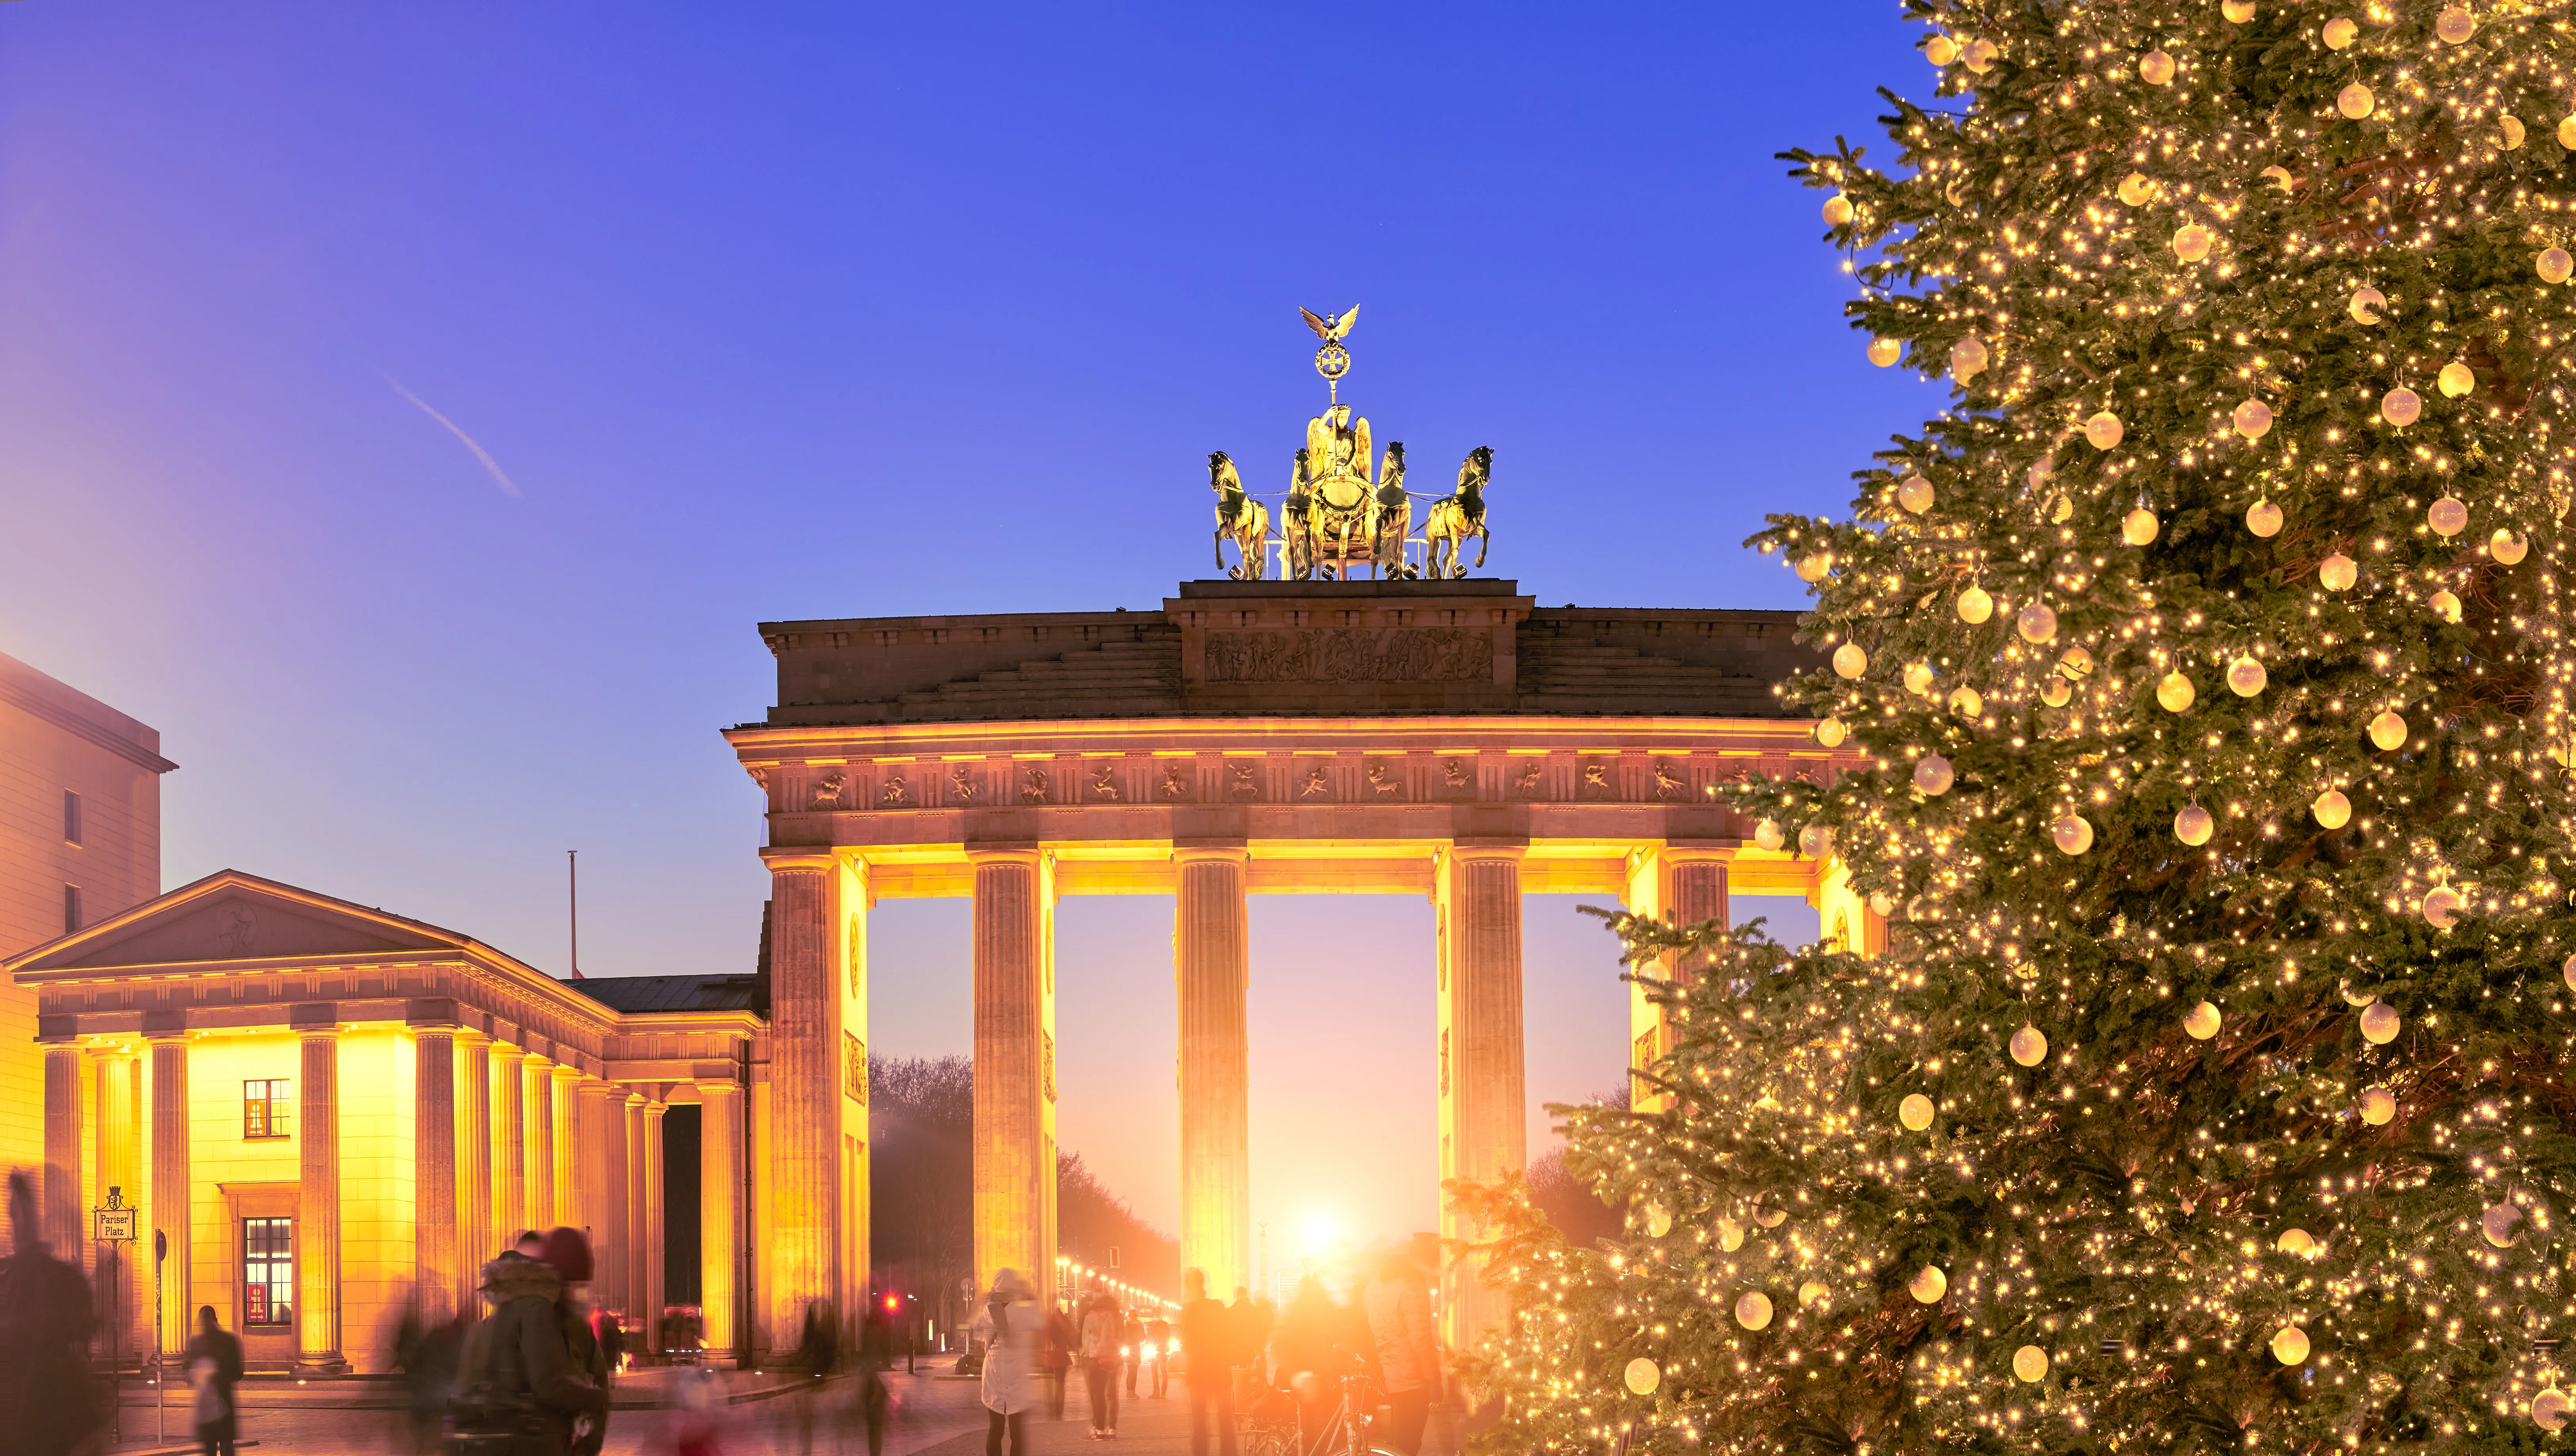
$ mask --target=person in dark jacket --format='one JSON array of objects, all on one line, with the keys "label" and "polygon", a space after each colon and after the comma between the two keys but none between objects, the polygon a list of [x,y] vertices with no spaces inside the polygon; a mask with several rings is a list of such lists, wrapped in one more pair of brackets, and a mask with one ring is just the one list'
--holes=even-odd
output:
[{"label": "person in dark jacket", "polygon": [[1208,1296],[1204,1271],[1191,1267],[1184,1274],[1184,1300],[1179,1313],[1179,1333],[1184,1357],[1192,1456],[1207,1456],[1209,1425],[1213,1422],[1222,1456],[1236,1456],[1232,1390],[1233,1368],[1235,1364],[1235,1323],[1222,1303]]},{"label": "person in dark jacket", "polygon": [[563,1280],[553,1267],[512,1250],[485,1265],[482,1291],[493,1307],[468,1335],[461,1374],[466,1390],[459,1403],[459,1427],[519,1425],[535,1438],[536,1456],[570,1456],[577,1436],[585,1437],[605,1417],[606,1391],[581,1367],[566,1336],[562,1306]]},{"label": "person in dark jacket", "polygon": [[596,1456],[604,1443],[613,1366],[592,1325],[586,1296],[594,1265],[586,1236],[571,1227],[557,1227],[543,1238],[538,1258],[556,1273],[563,1286],[557,1300],[557,1317],[569,1357],[580,1372],[603,1393],[599,1411],[587,1420],[585,1430],[577,1434],[571,1448],[572,1456]]},{"label": "person in dark jacket", "polygon": [[195,1429],[204,1456],[234,1456],[238,1434],[237,1387],[244,1374],[244,1353],[240,1338],[222,1329],[215,1309],[210,1305],[199,1308],[199,1331],[186,1345],[181,1364],[198,1393],[195,1408]]},{"label": "person in dark jacket", "polygon": [[403,1372],[415,1456],[430,1456],[441,1449],[449,1403],[458,1391],[458,1373],[467,1326],[462,1316],[431,1324],[416,1301],[405,1311],[395,1337],[395,1360]]},{"label": "person in dark jacket", "polygon": [[1309,1448],[1321,1437],[1339,1398],[1338,1378],[1351,1364],[1350,1354],[1343,1346],[1342,1333],[1346,1320],[1320,1279],[1310,1274],[1301,1279],[1279,1331],[1276,1344],[1278,1375],[1298,1402],[1301,1443]]},{"label": "person in dark jacket", "polygon": [[52,1256],[42,1237],[33,1183],[24,1173],[11,1173],[8,1180],[8,1209],[13,1231],[13,1253],[0,1263],[0,1442],[14,1455],[57,1456],[83,1448],[104,1428],[110,1412],[90,1381],[85,1342],[93,1324],[89,1286],[77,1267]]},{"label": "person in dark jacket", "polygon": [[[869,1456],[882,1456],[886,1420],[891,1397],[884,1378],[891,1368],[895,1335],[888,1301],[872,1300],[859,1332],[860,1408],[868,1439]],[[1055,1394],[1056,1413],[1060,1419],[1062,1407],[1062,1381],[1059,1373]]]}]

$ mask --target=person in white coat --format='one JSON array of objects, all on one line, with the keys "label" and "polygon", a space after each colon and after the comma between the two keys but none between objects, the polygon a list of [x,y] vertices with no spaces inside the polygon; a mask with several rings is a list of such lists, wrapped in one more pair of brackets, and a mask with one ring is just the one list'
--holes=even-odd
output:
[{"label": "person in white coat", "polygon": [[981,1396],[989,1415],[986,1456],[1002,1456],[1007,1433],[1011,1456],[1029,1456],[1024,1424],[1026,1414],[1038,1401],[1037,1373],[1044,1320],[1027,1283],[1016,1270],[1003,1269],[997,1275],[984,1308],[973,1323],[971,1334],[985,1343]]}]

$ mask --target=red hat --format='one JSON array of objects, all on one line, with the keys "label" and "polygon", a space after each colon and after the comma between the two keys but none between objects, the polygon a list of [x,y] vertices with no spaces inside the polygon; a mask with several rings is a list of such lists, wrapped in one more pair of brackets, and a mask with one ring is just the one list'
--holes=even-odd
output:
[{"label": "red hat", "polygon": [[588,1282],[593,1276],[592,1258],[587,1240],[579,1230],[567,1226],[554,1228],[545,1238],[543,1250],[538,1257],[568,1283]]}]

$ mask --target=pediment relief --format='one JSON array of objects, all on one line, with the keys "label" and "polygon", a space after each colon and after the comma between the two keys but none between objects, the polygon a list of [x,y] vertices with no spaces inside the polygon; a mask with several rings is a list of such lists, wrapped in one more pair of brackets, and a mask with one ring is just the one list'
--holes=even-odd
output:
[{"label": "pediment relief", "polygon": [[403,951],[454,949],[461,941],[333,901],[303,898],[255,883],[234,881],[207,891],[193,886],[67,944],[15,969],[27,971],[265,959],[334,959]]}]

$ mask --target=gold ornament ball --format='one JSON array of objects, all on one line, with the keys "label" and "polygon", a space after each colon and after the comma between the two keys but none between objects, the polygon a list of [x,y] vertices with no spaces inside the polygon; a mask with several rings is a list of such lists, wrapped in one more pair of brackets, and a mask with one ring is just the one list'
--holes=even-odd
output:
[{"label": "gold ornament ball", "polygon": [[2161,87],[2171,83],[2175,75],[2175,63],[2167,53],[2161,50],[2154,50],[2142,57],[2138,65],[2140,78],[2148,84]]},{"label": "gold ornament ball", "polygon": [[2483,1211],[2480,1222],[2482,1235],[2489,1244],[2498,1248],[2510,1247],[2519,1242],[2523,1235],[2524,1211],[2509,1199],[2490,1206]]},{"label": "gold ornament ball", "polygon": [[2356,290],[2348,305],[2348,313],[2357,322],[2368,325],[2374,325],[2383,321],[2381,311],[2387,303],[2386,296],[2374,287],[2364,286]]},{"label": "gold ornament ball", "polygon": [[2330,49],[2338,51],[2347,47],[2358,37],[2358,25],[2350,16],[2338,16],[2325,23],[2321,34],[2325,45]]},{"label": "gold ornament ball", "polygon": [[2413,424],[2421,412],[2421,399],[2415,392],[2402,386],[2389,390],[2382,398],[2380,413],[2388,423],[2401,427]]},{"label": "gold ornament ball", "polygon": [[1799,558],[1794,564],[1795,571],[1801,580],[1812,583],[1821,580],[1830,574],[1833,562],[1832,553],[1820,551]]},{"label": "gold ornament ball", "polygon": [[1801,829],[1799,836],[1799,851],[1802,856],[1811,859],[1820,859],[1830,852],[1832,845],[1832,831],[1827,826],[1810,825]]},{"label": "gold ornament ball", "polygon": [[1999,54],[1998,49],[1991,41],[1981,37],[1969,41],[1962,50],[1960,60],[1973,73],[1984,74],[1992,68]]},{"label": "gold ornament ball", "polygon": [[2409,729],[2404,719],[2396,712],[2384,710],[2371,721],[2367,730],[2372,743],[2381,751],[2393,751],[2405,743]]},{"label": "gold ornament ball", "polygon": [[1878,367],[1888,367],[1899,361],[1902,348],[1900,342],[1892,339],[1874,338],[1867,347],[1866,354],[1869,362]]},{"label": "gold ornament ball", "polygon": [[2426,894],[2419,907],[2426,921],[2437,929],[2447,930],[2455,924],[2464,905],[2464,899],[2457,891],[2446,886],[2436,888]]},{"label": "gold ornament ball", "polygon": [[2085,421],[2084,430],[2087,442],[2097,450],[2107,451],[2117,446],[2124,437],[2124,426],[2118,417],[2107,409],[2096,414]]},{"label": "gold ornament ball", "polygon": [[1868,663],[1868,654],[1856,643],[1846,642],[1837,647],[1832,657],[1832,665],[1837,674],[1846,679],[1857,679],[1865,673]]},{"label": "gold ornament ball", "polygon": [[2262,692],[2267,684],[2267,675],[2262,663],[2250,656],[2241,656],[2230,665],[2225,677],[2231,691],[2241,697],[2252,697]]},{"label": "gold ornament ball", "polygon": [[1774,821],[1766,819],[1757,824],[1755,835],[1756,846],[1766,851],[1777,851],[1783,847],[1785,840],[1781,826]]},{"label": "gold ornament ball", "polygon": [[2437,387],[2444,396],[2451,398],[2465,397],[2474,391],[2475,383],[2474,371],[2465,362],[2453,361],[2443,367],[2437,377]]},{"label": "gold ornament ball", "polygon": [[2222,0],[2221,8],[2224,19],[2231,24],[2244,24],[2251,20],[2256,12],[2255,0]]},{"label": "gold ornament ball", "polygon": [[2330,591],[2340,592],[2351,588],[2357,580],[2357,564],[2349,557],[2337,551],[2320,563],[2319,574],[2320,584]]},{"label": "gold ornament ball", "polygon": [[1899,1105],[1899,1120],[1902,1126],[1910,1131],[1919,1132],[1929,1129],[1935,1119],[1936,1108],[1932,1099],[1922,1093],[1914,1093],[1906,1096]]},{"label": "gold ornament ball", "polygon": [[1661,1372],[1654,1360],[1641,1356],[1631,1360],[1625,1368],[1624,1378],[1627,1389],[1639,1396],[1651,1395],[1660,1384]]},{"label": "gold ornament ball", "polygon": [[1897,496],[1898,502],[1906,510],[1915,514],[1921,514],[1931,509],[1936,497],[1934,486],[1924,477],[1916,473],[1909,476],[1899,484]]},{"label": "gold ornament ball", "polygon": [[[2576,258],[2563,248],[2553,246],[2542,251],[2537,257],[2536,268],[2543,281],[2552,285],[2565,282],[2576,269]],[[2563,142],[2569,128],[2568,123],[2562,123],[2560,130]],[[2569,122],[2576,122],[2576,117],[2571,117]]]},{"label": "gold ornament ball", "polygon": [[1799,1302],[1803,1305],[1811,1307],[1822,1308],[1831,1301],[1831,1293],[1830,1288],[1820,1281],[1810,1279],[1802,1283],[1798,1291]]},{"label": "gold ornament ball", "polygon": [[1743,1226],[1732,1217],[1721,1216],[1715,1221],[1719,1244],[1723,1251],[1732,1252],[1740,1249],[1745,1236]]},{"label": "gold ornament ball", "polygon": [[2036,1066],[2045,1059],[2048,1049],[2048,1041],[2045,1035],[2034,1027],[2027,1024],[2012,1035],[2008,1043],[2008,1052],[2014,1062],[2024,1067]]},{"label": "gold ornament ball", "polygon": [[2460,599],[2453,593],[2446,589],[2437,592],[2429,600],[2429,604],[2438,616],[2448,623],[2456,624],[2461,620],[2462,606]]},{"label": "gold ornament ball", "polygon": [[1982,341],[1972,335],[1955,342],[1949,354],[1949,370],[1954,380],[1963,385],[1989,366],[1988,350]]},{"label": "gold ornament ball", "polygon": [[1768,1327],[1773,1317],[1772,1303],[1766,1294],[1757,1291],[1744,1294],[1735,1302],[1734,1315],[1738,1323],[1747,1330],[1758,1331]]},{"label": "gold ornament ball", "polygon": [[1651,1237],[1660,1238],[1669,1233],[1673,1222],[1672,1214],[1661,1205],[1650,1205],[1645,1211],[1645,1224],[1647,1233]]},{"label": "gold ornament ball", "polygon": [[2049,1358],[2045,1351],[2034,1345],[2024,1345],[2016,1351],[2012,1360],[2012,1368],[2016,1378],[2025,1383],[2037,1383],[2045,1377],[2049,1368]]},{"label": "gold ornament ball", "polygon": [[1934,673],[1927,663],[1908,663],[1901,671],[1900,677],[1903,686],[1907,692],[1919,696],[1925,695],[1934,681]]},{"label": "gold ornament ball", "polygon": [[2311,1253],[2317,1246],[2313,1237],[2305,1230],[2294,1226],[2284,1231],[2278,1238],[2275,1245],[2277,1251],[2297,1256],[2305,1256]]},{"label": "gold ornament ball", "polygon": [[1756,1224],[1764,1228],[1775,1228],[1785,1222],[1788,1216],[1786,1210],[1777,1203],[1767,1191],[1756,1196],[1752,1210]]},{"label": "gold ornament ball", "polygon": [[2205,228],[2196,224],[2188,224],[2176,230],[2171,239],[2171,246],[2180,262],[2197,263],[2207,256],[2214,240],[2212,234]]},{"label": "gold ornament ball", "polygon": [[1936,1265],[1927,1265],[1909,1282],[1908,1292],[1917,1302],[1929,1305],[1940,1302],[1947,1290],[1947,1275]]},{"label": "gold ornament ball", "polygon": [[2082,645],[2075,645],[2067,648],[2062,654],[2056,666],[2056,671],[2072,681],[2080,681],[2090,673],[2094,665],[2093,657]]},{"label": "gold ornament ball", "polygon": [[2364,1123],[2371,1126],[2383,1126],[2393,1120],[2397,1110],[2397,1101],[2392,1092],[2380,1087],[2372,1087],[2364,1090],[2359,1102],[2359,1111]]},{"label": "gold ornament ball", "polygon": [[2349,799],[2341,791],[2329,789],[2318,796],[2312,803],[2312,814],[2319,825],[2328,830],[2340,829],[2350,821],[2352,811]]},{"label": "gold ornament ball", "polygon": [[2347,119],[2358,121],[2370,117],[2375,109],[2375,97],[2370,87],[2355,81],[2343,88],[2338,94],[2336,103],[2338,112]]},{"label": "gold ornament ball", "polygon": [[1975,688],[1963,685],[1952,692],[1949,698],[1949,706],[1956,715],[1973,719],[1982,715],[1984,705],[1980,694]]},{"label": "gold ornament ball", "polygon": [[1819,721],[1812,731],[1815,741],[1821,746],[1828,748],[1837,747],[1845,741],[1848,733],[1847,726],[1837,717],[1828,717]]},{"label": "gold ornament ball", "polygon": [[2123,178],[2117,190],[2122,203],[2132,207],[2142,206],[2153,198],[2155,183],[2143,174],[2134,171]]},{"label": "gold ornament ball", "polygon": [[2192,1008],[2183,1019],[2183,1026],[2187,1034],[2195,1040],[2209,1040],[2217,1034],[2222,1024],[2222,1014],[2214,1004],[2204,1000]]},{"label": "gold ornament ball", "polygon": [[2155,541],[2160,529],[2160,523],[2152,510],[2142,507],[2130,511],[2123,521],[2122,532],[2124,541],[2130,546],[2142,546]]},{"label": "gold ornament ball", "polygon": [[2528,548],[2528,542],[2507,528],[2499,528],[2490,538],[2489,553],[2494,560],[2505,565],[2517,564],[2525,558]]},{"label": "gold ornament ball", "polygon": [[2436,534],[2447,538],[2458,535],[2467,526],[2468,510],[2464,503],[2453,497],[2446,495],[2434,501],[2427,511],[2427,524]]},{"label": "gold ornament ball", "polygon": [[2283,513],[2278,506],[2266,500],[2259,501],[2247,511],[2246,523],[2250,532],[2260,538],[2269,538],[2279,533],[2283,524]]},{"label": "gold ornament ball", "polygon": [[2282,1327],[2271,1339],[2270,1348],[2277,1361],[2286,1366],[2296,1366],[2304,1363],[2310,1354],[2311,1343],[2307,1334],[2296,1325]]},{"label": "gold ornament ball", "polygon": [[2053,677],[2042,683],[2041,696],[2044,703],[2051,707],[2064,707],[2071,699],[2074,691],[2071,684],[2060,678]]},{"label": "gold ornament ball", "polygon": [[2233,412],[2232,423],[2237,433],[2247,440],[2261,439],[2271,429],[2274,416],[2270,408],[2260,400],[2248,399],[2237,406]]},{"label": "gold ornament ball", "polygon": [[2259,176],[2285,193],[2293,192],[2295,183],[2293,176],[2285,167],[2275,164],[2263,169]]},{"label": "gold ornament ball", "polygon": [[2576,990],[2576,954],[2571,954],[2562,965],[2562,976],[2565,982],[2571,990]]},{"label": "gold ornament ball", "polygon": [[1854,206],[1845,195],[1838,193],[1826,200],[1821,209],[1822,218],[1828,225],[1838,227],[1850,222],[1854,214]]},{"label": "gold ornament ball", "polygon": [[2208,842],[2214,832],[2214,817],[2200,805],[2192,804],[2179,811],[2174,822],[2174,831],[2178,840],[2188,846],[2198,847]]},{"label": "gold ornament ball", "polygon": [[2557,127],[2557,135],[2562,147],[2576,147],[2576,115],[2563,118]]},{"label": "gold ornament ball", "polygon": [[1994,604],[1990,595],[1980,587],[1972,585],[1960,594],[1956,607],[1957,615],[1965,622],[1972,625],[1981,624],[1989,620],[1994,609]]},{"label": "gold ornament ball", "polygon": [[1924,52],[1928,61],[1936,67],[1947,67],[1957,60],[1960,52],[1958,44],[1946,35],[1934,34],[1924,46]]},{"label": "gold ornament ball", "polygon": [[2179,670],[2168,673],[2159,683],[2156,694],[2160,705],[2170,712],[2181,713],[2190,708],[2196,698],[2196,690],[2191,680]]},{"label": "gold ornament ball", "polygon": [[2475,34],[2476,25],[2469,12],[2461,6],[2454,5],[2446,8],[2436,17],[2435,34],[2442,42],[2452,45],[2464,44]]},{"label": "gold ornament ball", "polygon": [[1917,761],[1913,771],[1913,782],[1918,789],[1927,795],[1937,797],[1947,792],[1955,782],[1954,770],[1946,758],[1936,753],[1926,755]]},{"label": "gold ornament ball", "polygon": [[2401,1020],[2397,1012],[2384,1001],[2375,1001],[2361,1011],[2360,1028],[2366,1040],[2374,1045],[2383,1045],[2394,1039],[2401,1029]]},{"label": "gold ornament ball", "polygon": [[2026,483],[2035,491],[2055,477],[2055,467],[2053,454],[2042,457],[2030,466],[2025,475]]},{"label": "gold ornament ball", "polygon": [[2519,150],[2525,143],[2527,132],[2526,124],[2508,113],[2499,119],[2502,149],[2508,151]]},{"label": "gold ornament ball", "polygon": [[2017,616],[2017,630],[2024,639],[2035,644],[2043,644],[2053,640],[2057,630],[2057,616],[2053,609],[2044,604],[2035,603],[2024,608]]},{"label": "gold ornament ball", "polygon": [[2535,1397],[2530,1408],[2533,1422],[2546,1432],[2557,1433],[2568,1424],[2571,1414],[2571,1401],[2567,1395],[2553,1388],[2546,1388]]}]

